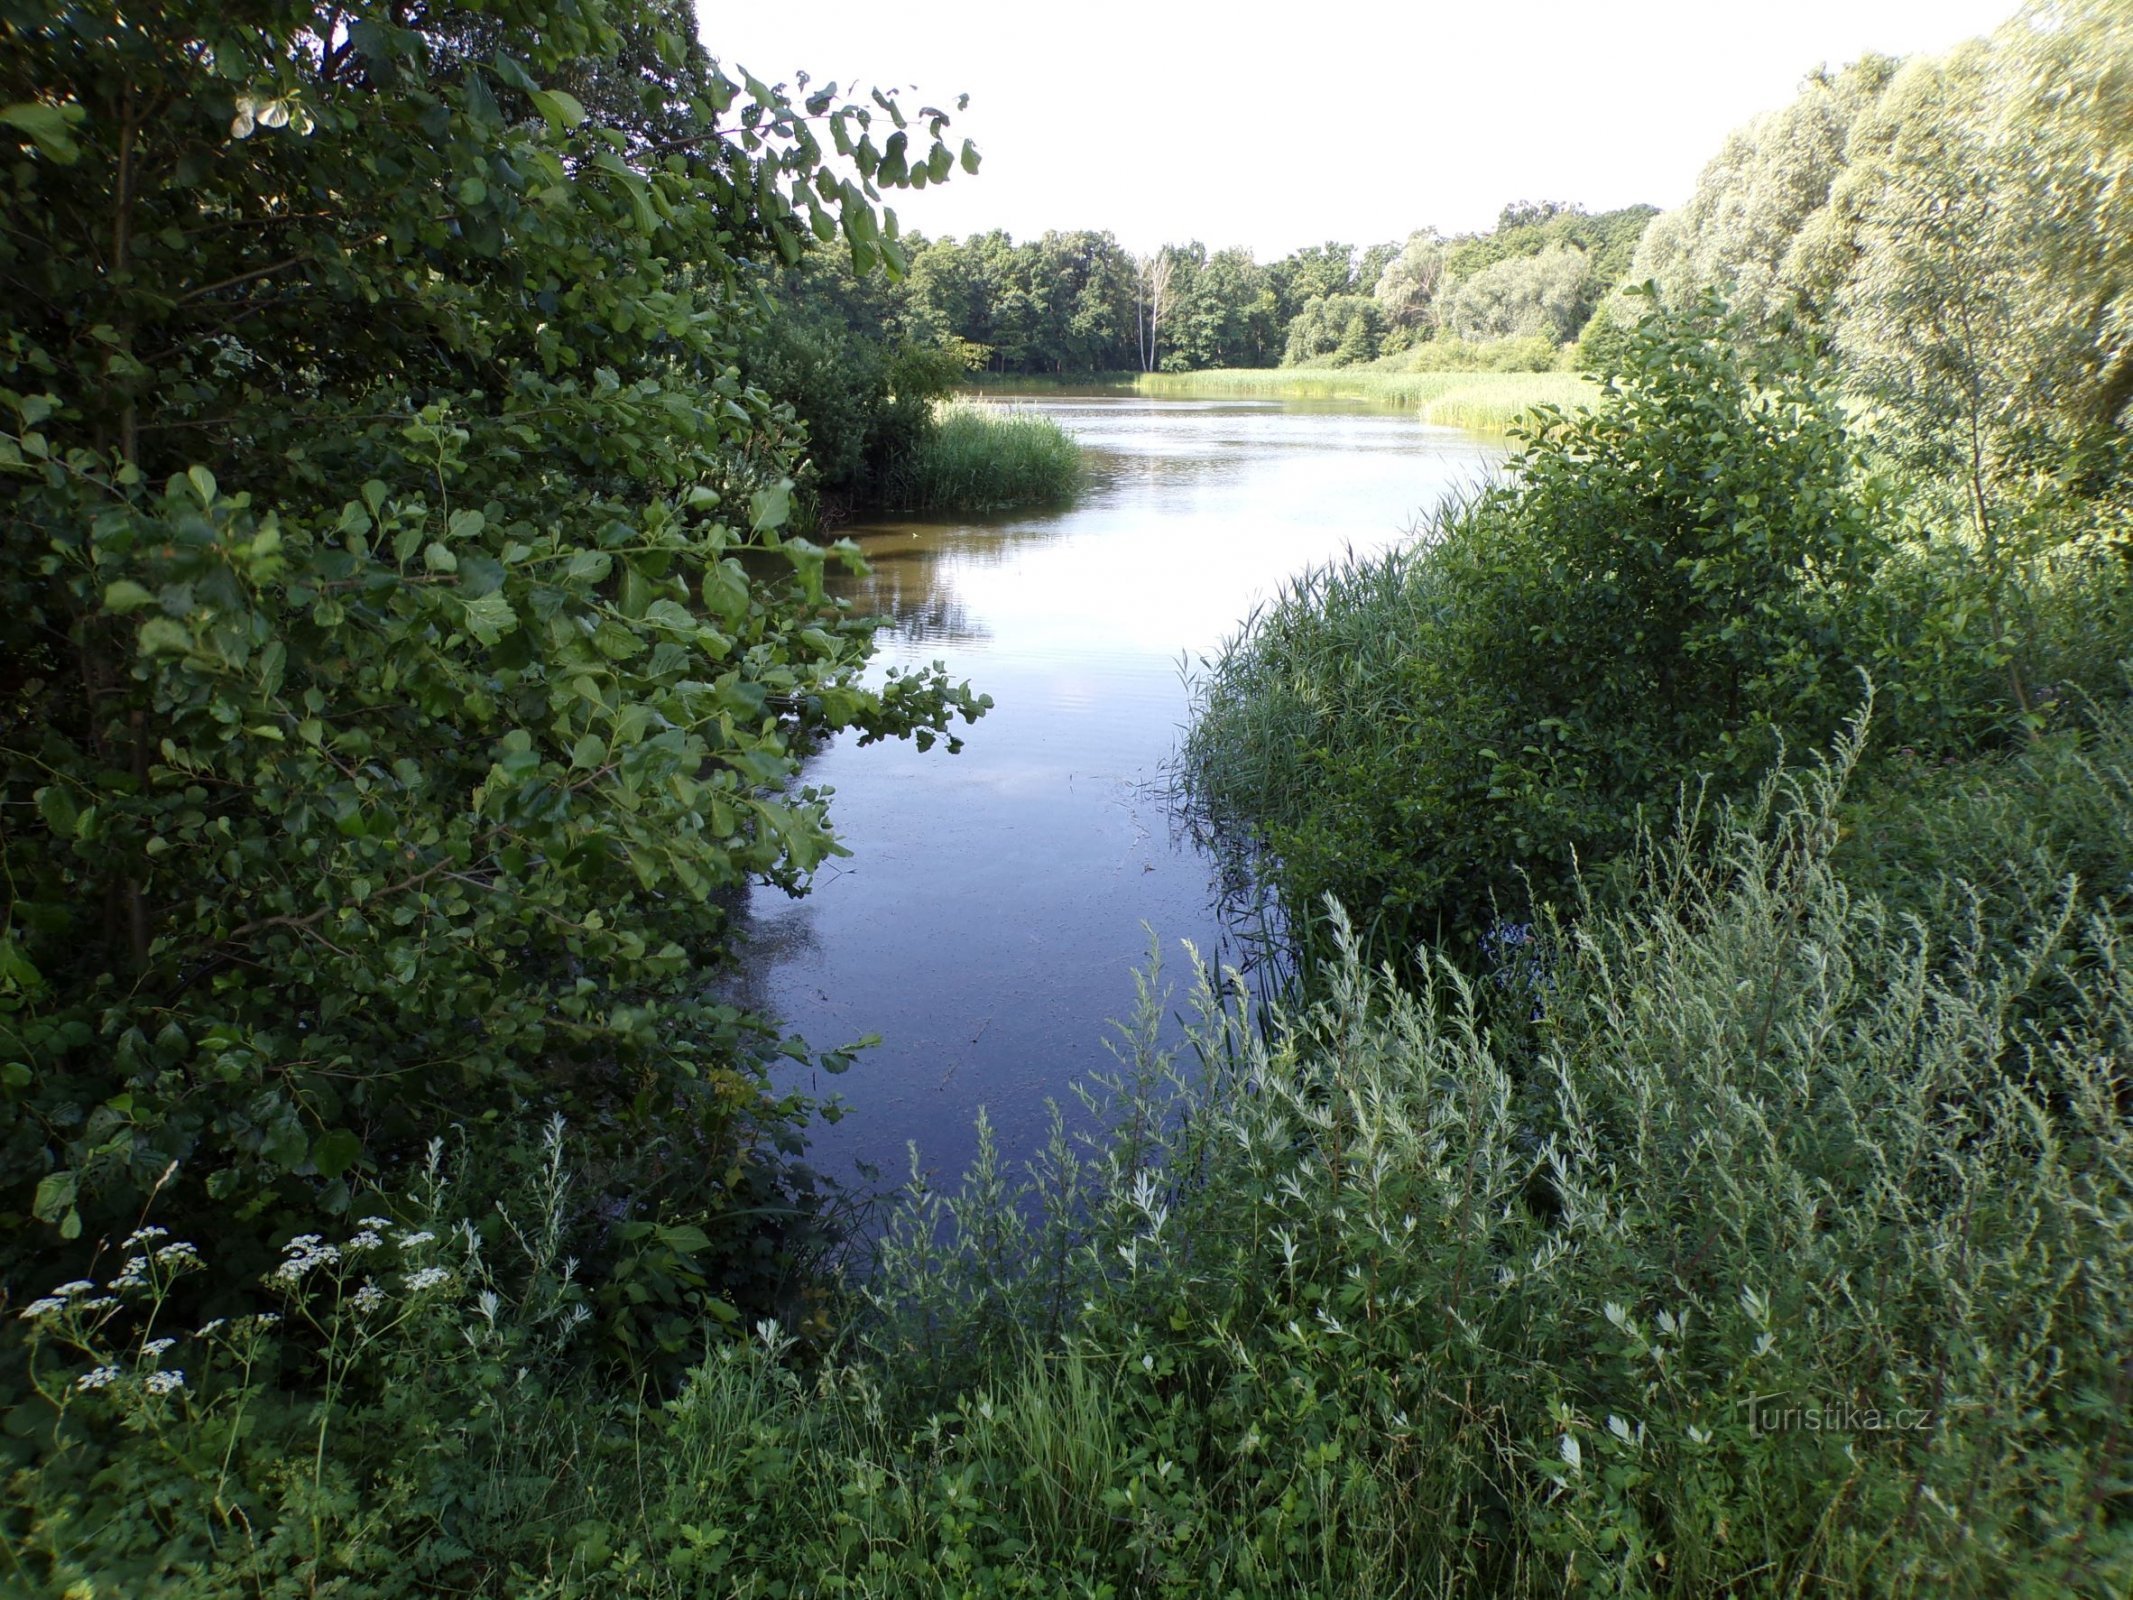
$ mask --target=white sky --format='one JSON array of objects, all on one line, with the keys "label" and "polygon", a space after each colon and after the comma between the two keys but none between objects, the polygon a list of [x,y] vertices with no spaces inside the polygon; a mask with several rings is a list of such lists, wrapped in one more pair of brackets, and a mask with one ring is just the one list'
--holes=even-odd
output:
[{"label": "white sky", "polygon": [[1874,50],[1900,55],[1940,51],[2011,16],[2017,0],[1431,0],[1219,5],[1162,0],[921,0],[762,0],[721,6],[698,2],[711,53],[775,82],[805,68],[817,81],[916,86],[910,106],[972,98],[953,130],[978,142],[983,172],[892,201],[905,226],[936,235],[1004,227],[1019,240],[1053,228],[1111,229],[1132,250],[1198,237],[1212,249],[1246,244],[1264,261],[1330,237],[1365,246],[1431,223],[1448,232],[1487,228],[1511,198],[1575,200],[1595,211],[1632,203],[1679,204],[1728,129],[1789,100],[1808,71]]}]

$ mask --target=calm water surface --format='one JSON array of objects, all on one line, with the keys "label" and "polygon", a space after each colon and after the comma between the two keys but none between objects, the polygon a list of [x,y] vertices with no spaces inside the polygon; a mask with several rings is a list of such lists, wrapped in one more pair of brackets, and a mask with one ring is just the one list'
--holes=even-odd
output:
[{"label": "calm water surface", "polygon": [[1496,442],[1422,425],[1406,413],[1262,402],[1043,397],[1029,402],[1071,430],[1085,447],[1091,485],[1071,511],[982,522],[876,524],[845,530],[865,548],[873,573],[844,585],[863,605],[892,617],[874,671],[939,661],[996,701],[959,754],[839,740],[810,762],[807,781],[834,786],[833,819],[853,856],[827,864],[802,900],[759,887],[749,905],[748,997],[821,1049],[877,1032],[883,1041],[838,1078],[793,1067],[782,1085],[845,1098],[849,1114],[813,1135],[814,1164],[843,1181],[865,1181],[864,1162],[900,1181],[914,1141],[926,1169],[953,1177],[972,1154],[974,1113],[987,1108],[1004,1154],[1019,1159],[1043,1140],[1047,1098],[1071,1105],[1070,1082],[1109,1064],[1107,1019],[1127,1016],[1152,928],[1182,993],[1188,974],[1178,941],[1227,957],[1214,865],[1171,820],[1163,778],[1187,713],[1181,662],[1196,666],[1290,575],[1342,552],[1386,547],[1448,491],[1480,482],[1503,452]]}]

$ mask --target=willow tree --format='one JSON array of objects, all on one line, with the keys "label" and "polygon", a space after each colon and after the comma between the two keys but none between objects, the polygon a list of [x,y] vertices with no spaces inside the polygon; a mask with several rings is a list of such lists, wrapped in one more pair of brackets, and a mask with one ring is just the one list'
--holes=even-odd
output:
[{"label": "willow tree", "polygon": [[934,670],[863,685],[871,630],[824,589],[830,552],[784,532],[797,456],[792,422],[744,384],[733,357],[762,272],[813,234],[844,240],[859,266],[902,260],[885,190],[948,177],[947,115],[805,84],[802,99],[716,65],[671,12],[609,0],[508,0],[473,8],[185,0],[151,7],[0,5],[0,126],[15,146],[0,178],[1,771],[7,904],[0,921],[0,1149],[11,1258],[78,1249],[155,1203],[234,1242],[346,1202],[351,1185],[453,1124],[502,1138],[545,1108],[571,1113],[595,1171],[655,1217],[664,1180],[696,1221],[716,1220],[761,1171],[750,1153],[794,1112],[768,1099],[749,1026],[709,988],[726,947],[721,900],[754,878],[798,887],[834,845],[821,795],[794,782],[805,741],[842,728],[930,740],[981,705]]}]

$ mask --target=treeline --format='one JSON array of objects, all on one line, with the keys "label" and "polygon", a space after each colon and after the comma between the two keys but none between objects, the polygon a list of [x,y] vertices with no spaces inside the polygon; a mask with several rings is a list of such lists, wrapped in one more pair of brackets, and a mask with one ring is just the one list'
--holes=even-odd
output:
[{"label": "treeline", "polygon": [[1401,243],[1311,245],[1264,265],[1245,249],[1208,250],[1199,240],[1136,257],[1106,231],[1049,232],[1018,244],[1006,232],[903,241],[904,275],[857,271],[841,245],[811,250],[796,264],[762,269],[766,310],[746,342],[742,367],[749,380],[791,408],[806,437],[808,462],[799,479],[804,509],[831,521],[860,508],[918,509],[913,491],[939,403],[974,372],[1003,377],[1081,378],[1126,372],[1346,366],[1400,356],[1400,366],[1545,370],[1589,363],[1599,352],[1576,342],[1624,278],[1652,207],[1591,214],[1572,204],[1519,202],[1505,207],[1494,231],[1449,237],[1424,228]]},{"label": "treeline", "polygon": [[1568,203],[1519,203],[1505,207],[1494,231],[1457,237],[1420,229],[1405,240],[1362,247],[1331,240],[1261,264],[1248,249],[1211,250],[1198,240],[1135,256],[1109,232],[1061,231],[1018,243],[1001,231],[908,243],[908,272],[901,282],[854,276],[842,251],[822,251],[777,290],[791,320],[815,329],[829,325],[889,347],[957,352],[972,368],[996,374],[1069,376],[1116,372],[1350,364],[1436,340],[1546,339],[1554,347],[1573,341],[1604,297],[1621,283],[1653,208],[1640,206],[1594,215]]}]

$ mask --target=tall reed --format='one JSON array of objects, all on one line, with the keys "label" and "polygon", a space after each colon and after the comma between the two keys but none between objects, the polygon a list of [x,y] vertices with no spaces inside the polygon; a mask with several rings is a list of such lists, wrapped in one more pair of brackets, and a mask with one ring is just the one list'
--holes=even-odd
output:
[{"label": "tall reed", "polygon": [[1299,369],[1225,370],[1180,374],[1149,374],[1138,380],[1142,392],[1161,397],[1260,396],[1301,399],[1353,399],[1413,408],[1424,423],[1473,431],[1504,432],[1536,406],[1551,405],[1570,411],[1589,404],[1597,391],[1581,374],[1560,372],[1392,371],[1381,368]]},{"label": "tall reed", "polygon": [[933,426],[906,457],[892,468],[885,498],[890,508],[924,513],[977,512],[1067,503],[1086,480],[1079,445],[1057,421],[1033,411],[974,401],[956,401],[939,408]]}]

